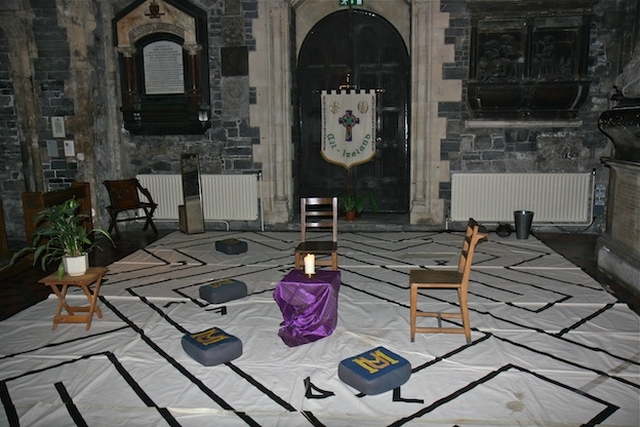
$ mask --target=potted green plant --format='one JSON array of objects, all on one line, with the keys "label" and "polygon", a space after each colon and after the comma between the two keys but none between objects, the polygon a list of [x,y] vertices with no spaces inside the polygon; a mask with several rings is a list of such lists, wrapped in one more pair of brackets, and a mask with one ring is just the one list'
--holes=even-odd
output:
[{"label": "potted green plant", "polygon": [[368,205],[374,213],[377,209],[377,202],[371,194],[364,194],[346,193],[338,197],[340,207],[345,213],[347,221],[353,221],[357,215],[361,214]]},{"label": "potted green plant", "polygon": [[83,225],[88,216],[77,212],[79,205],[77,199],[73,198],[59,204],[46,209],[36,215],[35,222],[38,226],[32,236],[32,245],[23,248],[12,257],[12,263],[26,254],[33,252],[33,265],[40,261],[42,270],[46,271],[47,265],[58,262],[58,276],[60,280],[65,273],[71,275],[80,275],[85,273],[88,266],[88,254],[95,248],[100,246],[89,238],[91,234],[98,233],[107,237],[111,243],[115,245],[110,235],[102,229],[94,229],[87,231]]}]

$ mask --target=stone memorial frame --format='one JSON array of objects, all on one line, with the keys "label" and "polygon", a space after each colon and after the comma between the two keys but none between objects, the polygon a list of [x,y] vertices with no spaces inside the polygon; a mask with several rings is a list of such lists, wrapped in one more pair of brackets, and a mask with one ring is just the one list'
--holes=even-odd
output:
[{"label": "stone memorial frame", "polygon": [[467,4],[472,13],[469,77],[467,81],[467,105],[472,116],[477,119],[522,120],[571,120],[576,118],[579,110],[587,99],[591,82],[587,72],[589,49],[590,24],[594,0],[578,0],[560,5],[553,0],[526,0],[517,2],[508,0],[468,0]]},{"label": "stone memorial frame", "polygon": [[203,134],[210,126],[210,99],[208,58],[207,13],[185,0],[137,0],[115,15],[113,22],[114,40],[119,58],[119,70],[122,100],[121,110],[125,128],[132,133],[156,135],[171,134]]}]

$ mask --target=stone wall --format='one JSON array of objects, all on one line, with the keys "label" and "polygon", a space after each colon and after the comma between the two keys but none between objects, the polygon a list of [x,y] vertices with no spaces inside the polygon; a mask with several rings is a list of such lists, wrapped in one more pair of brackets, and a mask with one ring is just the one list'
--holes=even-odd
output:
[{"label": "stone wall", "polygon": [[[64,157],[63,140],[74,140],[73,134],[68,127],[66,138],[53,138],[49,117],[73,117],[75,113],[75,101],[70,95],[64,83],[70,79],[71,61],[70,47],[66,30],[59,23],[56,0],[31,0],[31,4],[33,16],[32,25],[33,39],[36,50],[36,58],[33,63],[33,78],[37,85],[34,89],[38,95],[39,111],[42,123],[47,125],[39,129],[38,136],[42,162],[44,184],[43,191],[50,191],[67,187],[75,180],[78,166],[75,157]],[[50,156],[48,148],[52,144],[57,148],[58,156]]]},{"label": "stone wall", "polygon": [[[122,165],[122,175],[180,173],[180,154],[187,152],[200,154],[202,172],[211,174],[257,172],[261,166],[252,162],[252,146],[259,142],[259,129],[251,127],[249,120],[249,106],[253,96],[249,83],[248,73],[241,75],[223,76],[221,68],[221,52],[224,47],[245,47],[249,50],[255,49],[255,40],[252,32],[252,21],[257,15],[257,1],[227,0],[223,1],[192,1],[209,14],[209,65],[212,111],[211,128],[202,135],[156,136],[139,136],[126,133],[122,136],[123,140],[123,157],[126,163]],[[129,2],[119,2],[119,6],[123,7]]]},{"label": "stone wall", "polygon": [[[0,182],[9,238],[17,238],[25,232],[22,217],[21,193],[27,189],[49,191],[69,186],[76,178],[77,164],[74,157],[64,157],[63,140],[53,138],[48,118],[52,116],[74,116],[74,100],[65,95],[64,81],[69,78],[70,49],[65,30],[58,25],[56,0],[34,0],[29,3],[30,11],[23,11],[19,3],[9,1],[4,4],[5,9],[0,16],[2,40],[0,44],[1,68],[2,104],[0,130],[3,155],[0,161],[2,176]],[[37,175],[43,178],[33,181],[33,177],[25,177],[25,171],[38,171]],[[58,154],[54,157],[49,155],[46,147],[55,147]],[[25,147],[24,142],[30,139],[33,145]],[[16,57],[16,50],[24,54],[23,58]],[[27,31],[17,36],[18,29]],[[33,62],[25,61],[33,56]],[[72,140],[74,135],[67,135]]]},{"label": "stone wall", "polygon": [[[242,173],[266,170],[271,177],[265,183],[265,207],[282,221],[292,214],[293,205],[287,198],[293,186],[291,170],[292,137],[296,131],[290,112],[296,83],[273,75],[266,60],[287,54],[287,58],[274,66],[295,69],[297,21],[312,26],[304,12],[315,0],[303,2],[281,0],[190,0],[208,13],[211,128],[201,135],[140,136],[131,134],[122,127],[120,82],[111,21],[117,12],[131,4],[131,0],[5,0],[0,3],[0,140],[3,156],[0,160],[0,181],[9,237],[22,242],[24,238],[19,194],[25,190],[53,190],[76,180],[91,181],[98,226],[106,226],[107,195],[101,181],[150,173],[180,173],[180,153],[199,153],[203,173]],[[470,18],[466,0],[417,0],[412,3],[412,29],[419,31],[406,37],[416,44],[413,60],[437,65],[437,69],[411,68],[423,74],[414,82],[414,105],[420,105],[420,122],[411,126],[412,168],[416,182],[412,206],[424,209],[411,220],[445,224],[440,205],[449,206],[451,187],[448,178],[451,172],[569,172],[597,170],[598,184],[606,187],[608,172],[599,159],[611,155],[612,144],[597,130],[597,117],[609,107],[615,81],[623,65],[620,58],[631,55],[623,41],[632,28],[637,4],[635,0],[600,0],[595,5],[589,40],[589,76],[593,81],[587,101],[575,121],[541,125],[495,121],[490,125],[472,120],[467,110],[464,82],[469,76]],[[246,48],[252,61],[246,73],[224,74],[221,67],[223,48]],[[50,119],[53,115],[66,117],[67,137],[53,138]],[[63,140],[74,140],[77,156],[64,156]],[[601,229],[604,210],[599,211],[594,231]],[[428,82],[443,82],[447,84],[429,87]],[[57,147],[58,156],[49,155],[52,147]],[[280,92],[287,94],[285,100],[276,99]]]},{"label": "stone wall", "polygon": [[25,190],[22,172],[21,144],[20,144],[15,105],[15,94],[11,77],[9,43],[4,31],[0,28],[0,177],[0,188],[5,220],[9,234],[24,234],[24,227],[22,223],[14,220],[22,217],[22,209],[19,195]]},{"label": "stone wall", "polygon": [[[602,0],[595,5],[590,35],[588,75],[592,82],[588,99],[574,122],[569,120],[550,123],[527,121],[490,121],[489,123],[471,118],[465,105],[466,93],[464,89],[461,101],[440,104],[439,114],[447,118],[447,138],[441,141],[441,159],[450,161],[450,172],[486,172],[490,173],[509,172],[589,172],[595,169],[599,190],[603,191],[608,181],[608,172],[599,159],[611,155],[612,143],[597,129],[597,120],[600,114],[609,107],[615,79],[620,68],[620,50],[616,42],[621,40],[625,30],[631,30],[633,14],[625,17],[625,7],[612,0]],[[442,8],[450,13],[450,25],[446,32],[445,42],[455,45],[455,62],[444,66],[443,73],[447,79],[466,79],[469,73],[469,55],[471,35],[470,15],[462,0],[442,0]],[[603,201],[598,200],[600,208],[593,211],[596,216],[592,230],[601,230],[604,225]],[[440,198],[451,199],[451,182],[440,182]]]}]

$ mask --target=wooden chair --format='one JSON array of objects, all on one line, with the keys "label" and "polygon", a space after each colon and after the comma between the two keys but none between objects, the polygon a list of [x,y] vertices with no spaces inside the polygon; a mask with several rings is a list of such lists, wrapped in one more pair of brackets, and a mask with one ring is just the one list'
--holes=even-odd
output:
[{"label": "wooden chair", "polygon": [[[338,270],[338,256],[337,252],[338,248],[337,237],[338,211],[338,197],[332,197],[320,198],[318,197],[301,198],[301,241],[295,250],[295,268],[300,269],[303,264],[304,256],[310,253],[316,255],[315,265],[320,266],[331,266],[332,270]],[[316,229],[316,231],[327,231],[331,230],[332,240],[307,240],[307,234],[310,229]],[[330,260],[325,258],[330,256]],[[322,258],[318,259],[319,254]]]},{"label": "wooden chair", "polygon": [[[469,344],[471,341],[471,335],[468,308],[468,285],[474,251],[478,242],[488,236],[478,231],[480,227],[475,220],[470,218],[466,230],[457,270],[430,270],[422,269],[410,271],[410,333],[411,341],[414,341],[416,332],[421,333],[464,333]],[[419,289],[456,289],[458,297],[460,312],[426,312],[418,311],[417,304],[418,293]],[[416,317],[437,317],[438,327],[416,327]],[[462,319],[462,327],[442,327],[441,319],[452,319]]]},{"label": "wooden chair", "polygon": [[[120,238],[120,234],[118,226],[119,222],[138,220],[145,219],[143,230],[147,230],[150,225],[156,235],[158,233],[157,229],[152,219],[157,206],[148,190],[142,187],[137,178],[132,179],[114,180],[108,180],[104,182],[109,194],[111,206],[106,206],[110,216],[109,234],[115,228],[117,237]],[[118,215],[122,212],[132,210],[142,210],[145,216],[129,216],[118,219]],[[147,200],[146,202],[139,198],[141,193]]]}]

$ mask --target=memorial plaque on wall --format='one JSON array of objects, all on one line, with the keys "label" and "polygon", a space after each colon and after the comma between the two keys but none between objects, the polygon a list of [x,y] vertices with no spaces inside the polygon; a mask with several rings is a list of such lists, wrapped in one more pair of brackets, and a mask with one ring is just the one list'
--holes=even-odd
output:
[{"label": "memorial plaque on wall", "polygon": [[145,91],[147,95],[162,94],[180,94],[185,92],[184,79],[183,49],[180,44],[167,40],[162,40],[150,43],[143,48]]},{"label": "memorial plaque on wall", "polygon": [[125,129],[136,134],[160,135],[177,134],[203,134],[211,125],[211,111],[209,81],[207,12],[187,0],[133,0],[114,17],[114,39],[119,57],[119,70],[122,94],[121,110]]}]

